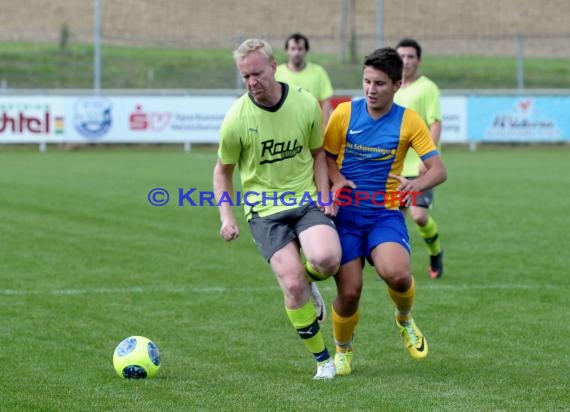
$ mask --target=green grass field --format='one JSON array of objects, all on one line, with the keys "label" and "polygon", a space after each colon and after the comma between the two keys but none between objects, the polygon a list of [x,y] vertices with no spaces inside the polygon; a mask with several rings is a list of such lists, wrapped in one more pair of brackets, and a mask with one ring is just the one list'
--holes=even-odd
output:
[{"label": "green grass field", "polygon": [[[232,89],[236,87],[236,73],[230,50],[200,50],[176,48],[154,48],[107,46],[102,48],[102,88],[199,89]],[[0,43],[0,81],[5,81],[9,88],[92,88],[93,51],[91,46],[74,44],[63,50],[52,44],[7,43]],[[516,62],[514,56],[490,57],[467,55],[445,56],[431,55],[427,50],[422,65],[422,72],[430,76],[442,89],[513,89],[517,87],[516,76]],[[557,88],[570,89],[570,58],[533,58],[529,57],[524,60],[525,88]],[[324,66],[327,70],[335,89],[359,89],[361,84],[361,62],[363,55],[358,57],[358,64],[339,63],[337,56],[320,54],[311,52],[307,58]],[[287,61],[283,51],[276,50],[276,56],[279,62]]]},{"label": "green grass field", "polygon": [[[419,288],[414,317],[430,341],[430,356],[423,362],[413,361],[402,346],[384,284],[367,268],[353,375],[328,382],[313,382],[314,363],[293,330],[283,310],[281,293],[267,265],[258,254],[239,211],[242,236],[232,244],[219,239],[217,210],[212,207],[177,207],[175,200],[163,207],[152,207],[146,199],[150,188],[165,187],[175,199],[177,188],[211,189],[211,173],[216,154],[211,150],[198,150],[188,154],[173,148],[90,149],[70,151],[52,149],[42,154],[30,149],[0,147],[0,317],[1,411],[108,411],[131,410],[176,411],[412,411],[538,411],[569,410],[570,359],[567,346],[570,341],[568,302],[569,260],[567,172],[570,147],[483,147],[474,153],[453,148],[443,151],[450,178],[437,192],[435,215],[438,221],[446,254],[446,272],[443,279],[433,282],[426,275],[427,254],[412,229],[414,270]],[[115,374],[111,359],[114,348],[124,337],[139,334],[152,338],[161,349],[163,365],[157,378],[146,381],[124,381]],[[336,293],[332,279],[320,285],[328,303]],[[324,325],[327,341],[332,342],[330,320]]]}]

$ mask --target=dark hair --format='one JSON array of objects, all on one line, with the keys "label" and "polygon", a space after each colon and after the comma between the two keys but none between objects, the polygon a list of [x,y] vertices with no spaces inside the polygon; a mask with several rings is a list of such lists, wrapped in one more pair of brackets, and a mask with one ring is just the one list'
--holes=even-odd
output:
[{"label": "dark hair", "polygon": [[307,37],[300,33],[293,33],[286,39],[284,47],[285,50],[288,50],[288,45],[290,40],[294,40],[297,43],[301,41],[302,39],[304,42],[306,51],[309,51],[309,42]]},{"label": "dark hair", "polygon": [[363,63],[364,67],[372,67],[377,70],[383,71],[394,83],[401,80],[402,76],[403,66],[402,60],[394,48],[388,47],[377,49],[367,56],[365,58]]},{"label": "dark hair", "polygon": [[401,47],[413,47],[416,51],[416,52],[418,59],[421,59],[422,49],[418,42],[416,40],[409,38],[405,38],[400,40],[396,47],[396,49],[400,48]]}]

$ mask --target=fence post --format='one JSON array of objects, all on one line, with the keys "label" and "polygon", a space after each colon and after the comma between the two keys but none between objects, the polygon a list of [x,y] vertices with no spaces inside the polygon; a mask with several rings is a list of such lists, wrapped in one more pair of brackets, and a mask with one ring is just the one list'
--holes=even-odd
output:
[{"label": "fence post", "polygon": [[94,45],[93,68],[93,87],[95,94],[99,93],[101,86],[101,12],[102,0],[94,0]]},{"label": "fence post", "polygon": [[524,89],[524,37],[522,33],[517,33],[517,48],[516,67],[517,89],[520,91]]},{"label": "fence post", "polygon": [[376,25],[375,48],[378,49],[383,47],[384,27],[383,29],[384,11],[384,4],[383,0],[376,0]]},{"label": "fence post", "polygon": [[346,54],[348,33],[348,24],[349,4],[349,0],[342,0],[341,3],[340,19],[339,38],[339,42],[338,59],[339,63],[344,63]]},{"label": "fence post", "polygon": [[[241,74],[236,66],[235,71],[235,85],[236,91],[240,92],[241,91],[243,90],[243,86]],[[236,38],[236,42],[237,44],[236,48],[240,46],[245,40],[244,35],[240,34],[237,34]]]},{"label": "fence post", "polygon": [[358,61],[357,53],[358,49],[356,27],[356,0],[350,0],[350,31],[349,50],[350,60],[349,60],[351,64],[356,64]]}]

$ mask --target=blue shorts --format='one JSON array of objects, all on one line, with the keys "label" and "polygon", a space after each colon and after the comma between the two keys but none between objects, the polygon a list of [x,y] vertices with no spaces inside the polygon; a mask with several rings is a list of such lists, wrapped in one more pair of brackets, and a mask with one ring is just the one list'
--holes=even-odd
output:
[{"label": "blue shorts", "polygon": [[342,250],[342,256],[341,265],[349,262],[357,258],[366,258],[370,261],[370,256],[373,249],[380,244],[387,242],[394,242],[400,244],[410,253],[409,237],[404,217],[402,212],[398,210],[386,210],[384,209],[372,212],[362,213],[344,210],[341,206],[337,216],[334,220],[340,239]]}]

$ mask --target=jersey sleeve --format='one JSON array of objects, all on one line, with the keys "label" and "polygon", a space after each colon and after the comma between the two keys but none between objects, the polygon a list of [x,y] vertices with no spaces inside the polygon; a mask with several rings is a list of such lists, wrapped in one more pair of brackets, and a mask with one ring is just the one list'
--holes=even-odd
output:
[{"label": "jersey sleeve", "polygon": [[318,103],[315,99],[311,97],[314,102],[312,114],[312,121],[310,133],[310,139],[309,146],[311,150],[319,149],[323,146],[322,113],[320,107]]},{"label": "jersey sleeve", "polygon": [[276,80],[279,81],[286,83],[288,83],[288,82],[285,75],[285,69],[284,64],[281,64],[277,66],[275,76]]},{"label": "jersey sleeve", "polygon": [[426,121],[428,126],[432,125],[435,121],[441,121],[442,118],[439,88],[432,82],[425,96],[426,100],[425,105],[425,111]]},{"label": "jersey sleeve", "polygon": [[404,124],[407,129],[403,131],[405,135],[409,136],[410,145],[418,155],[422,161],[439,154],[428,128],[417,112],[407,108],[404,114]]},{"label": "jersey sleeve", "polygon": [[239,160],[241,151],[241,143],[238,131],[236,129],[234,119],[230,111],[223,122],[220,129],[218,156],[223,164],[237,164]]},{"label": "jersey sleeve", "polygon": [[338,157],[343,147],[346,143],[346,135],[350,119],[351,109],[351,102],[344,102],[339,105],[332,113],[328,123],[326,127],[323,147],[329,156],[336,158]]},{"label": "jersey sleeve", "polygon": [[324,101],[329,99],[333,94],[333,89],[332,84],[328,75],[324,68],[320,67],[320,81],[319,83],[320,95],[318,98],[319,101]]}]

